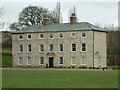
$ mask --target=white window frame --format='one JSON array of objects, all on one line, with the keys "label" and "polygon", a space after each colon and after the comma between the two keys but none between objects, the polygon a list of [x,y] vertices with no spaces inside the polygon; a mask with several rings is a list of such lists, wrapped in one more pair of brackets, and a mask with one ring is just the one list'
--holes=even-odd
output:
[{"label": "white window frame", "polygon": [[[30,53],[32,52],[32,44],[28,44],[27,47],[27,52]],[[31,51],[28,51],[28,45],[31,45]]]},{"label": "white window frame", "polygon": [[[58,35],[60,39],[64,38],[64,33],[63,35],[63,33],[59,33],[58,34]],[[63,36],[62,38],[61,36],[60,38],[60,34],[62,34]]]},{"label": "white window frame", "polygon": [[[39,39],[44,39],[44,34],[42,33],[39,34]],[[41,34],[43,34],[43,38],[40,37]]]},{"label": "white window frame", "polygon": [[75,64],[72,63],[72,56],[71,58],[71,65],[76,65],[76,56],[75,59]]},{"label": "white window frame", "polygon": [[[44,44],[39,44],[39,48],[39,52],[44,52],[45,50]],[[41,49],[41,45],[43,45],[43,51],[40,50]]]},{"label": "white window frame", "polygon": [[60,57],[63,57],[61,56],[59,57],[58,58],[58,65],[64,65],[64,56],[63,59],[63,64],[60,64]]},{"label": "white window frame", "polygon": [[[83,57],[79,58],[82,59],[80,61],[80,65],[85,65],[87,64],[82,64],[82,61]],[[85,59],[87,58],[85,57],[84,57]]]},{"label": "white window frame", "polygon": [[77,38],[75,37],[77,36],[73,37],[73,33],[77,34],[75,33],[77,32],[71,32],[71,38]]},{"label": "white window frame", "polygon": [[[54,34],[52,33],[49,34],[49,39],[53,39],[54,37]],[[50,38],[50,34],[52,34],[53,36],[53,38]]]},{"label": "white window frame", "polygon": [[19,63],[20,57],[18,57],[18,65],[23,65],[23,57],[21,57],[22,59],[22,64]]},{"label": "white window frame", "polygon": [[[54,45],[53,44],[49,44],[48,49],[49,52],[54,52]],[[50,45],[53,45],[53,51],[50,51]]]},{"label": "white window frame", "polygon": [[[18,37],[19,40],[23,40],[23,35],[21,34],[19,34]],[[20,39],[20,35],[22,35],[22,39]]]},{"label": "white window frame", "polygon": [[43,59],[43,64],[41,64],[41,57],[39,57],[39,65],[44,65],[44,56]]},{"label": "white window frame", "polygon": [[[31,34],[27,34],[27,40],[31,40],[32,39],[32,35]],[[31,38],[28,38],[28,35],[31,35]]]},{"label": "white window frame", "polygon": [[24,52],[24,48],[22,44],[23,52],[20,51],[20,45],[18,45],[18,53],[23,53]]},{"label": "white window frame", "polygon": [[84,43],[81,43],[81,47],[80,52],[87,52],[87,44],[88,43],[84,42],[86,45],[86,51],[82,51],[82,44]]},{"label": "white window frame", "polygon": [[[71,52],[77,52],[77,44],[76,43],[72,43],[71,46]],[[76,51],[72,51],[72,44],[76,44]]]},{"label": "white window frame", "polygon": [[58,44],[58,52],[64,52],[64,43],[63,46],[63,51],[60,51],[60,44]]},{"label": "white window frame", "polygon": [[[81,38],[86,38],[86,32],[81,32]],[[85,33],[85,37],[82,36],[83,33]]]},{"label": "white window frame", "polygon": [[32,58],[30,56],[31,60],[31,64],[28,64],[28,60],[29,60],[27,56],[27,65],[32,65]]}]

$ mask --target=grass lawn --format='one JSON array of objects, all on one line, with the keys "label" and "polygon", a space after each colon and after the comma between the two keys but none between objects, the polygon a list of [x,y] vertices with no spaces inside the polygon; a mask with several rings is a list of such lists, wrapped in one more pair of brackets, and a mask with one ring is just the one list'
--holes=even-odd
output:
[{"label": "grass lawn", "polygon": [[60,70],[62,71],[52,70],[42,71],[40,70],[3,70],[3,74],[2,76],[3,80],[2,82],[3,88],[117,88],[118,86],[118,72],[116,71],[76,71],[68,71]]},{"label": "grass lawn", "polygon": [[0,63],[2,60],[2,67],[11,67],[12,65],[12,56],[0,56]]}]

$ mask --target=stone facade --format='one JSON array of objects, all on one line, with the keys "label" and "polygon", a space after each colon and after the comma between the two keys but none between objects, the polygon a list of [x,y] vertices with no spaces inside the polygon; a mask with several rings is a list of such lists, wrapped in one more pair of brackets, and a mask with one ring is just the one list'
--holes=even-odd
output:
[{"label": "stone facade", "polygon": [[[18,34],[20,33],[12,34],[12,45],[13,63],[13,67],[19,66],[23,66],[28,67],[26,66],[35,67],[46,67],[46,65],[50,66],[50,63],[54,64],[53,65],[53,67],[58,67],[63,66],[67,67],[69,66],[73,66],[80,67],[78,66],[96,67],[106,67],[106,32],[98,31],[82,30],[79,30],[75,31],[65,31],[47,32],[42,32],[24,33]],[[82,43],[86,43],[86,51],[81,51],[82,47]],[[59,44],[63,44],[64,51],[62,52],[59,51]],[[50,44],[52,44],[54,49],[52,52],[49,52],[49,48],[48,48]],[[19,45],[23,45],[23,52],[20,52],[18,51]],[[30,49],[32,50],[31,52],[27,52],[27,46],[30,44],[32,48]],[[39,50],[41,44],[44,45],[44,50],[45,51],[41,52]],[[76,44],[76,51],[72,51],[72,44]],[[28,61],[27,62],[28,57],[31,57],[31,65],[27,65]],[[43,64],[39,64],[40,57],[43,57]],[[45,38],[41,39],[39,38],[39,34],[43,34]],[[22,61],[20,65],[18,60],[20,56],[21,58],[22,56]],[[59,57],[63,57],[63,61],[61,65],[60,62]],[[52,33],[54,37],[51,39],[50,40],[49,35]],[[31,35],[32,37],[32,38],[28,40],[27,37],[27,35]],[[61,33],[63,34],[63,38],[59,38],[59,34]],[[84,38],[80,35],[83,33],[87,34],[86,35]],[[20,41],[19,39],[19,35],[22,35],[22,39]],[[74,64],[71,63],[73,63],[71,60],[74,56]],[[72,34],[73,33],[75,33],[75,37],[73,39]],[[50,57],[52,57],[53,62],[50,62]],[[84,58],[84,64],[81,63],[83,63],[82,59]]]}]

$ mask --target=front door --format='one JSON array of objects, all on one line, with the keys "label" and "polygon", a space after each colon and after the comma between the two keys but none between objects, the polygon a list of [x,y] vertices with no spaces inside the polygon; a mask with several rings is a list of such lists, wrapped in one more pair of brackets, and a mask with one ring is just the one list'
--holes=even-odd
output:
[{"label": "front door", "polygon": [[53,57],[49,57],[49,67],[52,68],[53,68]]}]

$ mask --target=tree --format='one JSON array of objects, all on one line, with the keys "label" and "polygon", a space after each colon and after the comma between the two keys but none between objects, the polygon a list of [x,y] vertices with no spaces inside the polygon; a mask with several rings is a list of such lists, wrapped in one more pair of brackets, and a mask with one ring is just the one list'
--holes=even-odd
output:
[{"label": "tree", "polygon": [[2,20],[4,15],[5,11],[3,7],[1,7],[0,10],[0,29],[3,29],[5,24]]}]

